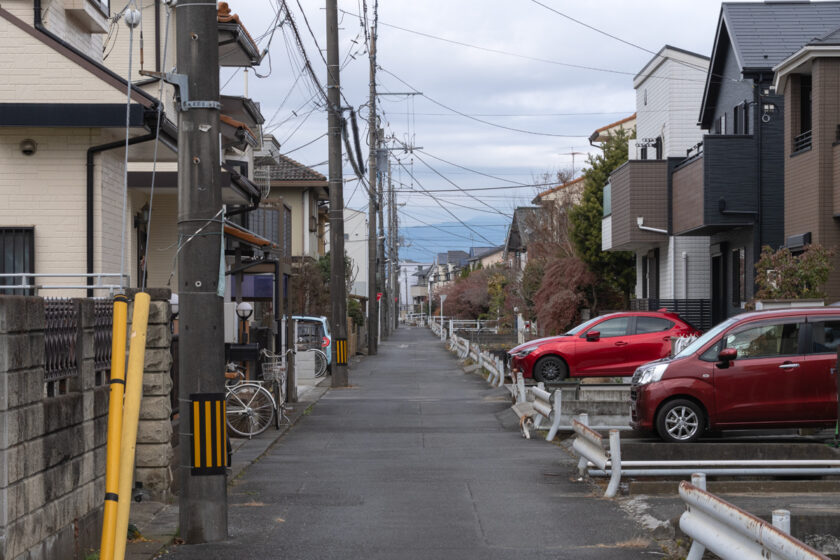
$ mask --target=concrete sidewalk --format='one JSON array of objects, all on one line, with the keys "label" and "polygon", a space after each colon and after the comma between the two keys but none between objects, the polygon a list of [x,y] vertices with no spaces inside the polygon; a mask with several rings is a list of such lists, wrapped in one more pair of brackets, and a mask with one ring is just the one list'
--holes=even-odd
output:
[{"label": "concrete sidewalk", "polygon": [[[270,428],[253,439],[231,438],[232,456],[232,465],[228,476],[229,484],[234,481],[252,464],[260,459],[290,428],[296,424],[327,391],[331,380],[327,377],[323,379],[305,378],[299,380],[299,402],[287,406],[286,413],[292,424],[283,424],[279,430]],[[177,502],[173,504],[148,501],[131,504],[130,523],[137,528],[141,536],[137,539],[129,542],[126,548],[126,560],[148,560],[158,555],[178,537],[179,515]]]},{"label": "concrete sidewalk", "polygon": [[517,431],[504,427],[497,416],[510,406],[506,390],[490,389],[480,377],[463,373],[452,355],[425,329],[403,327],[382,345],[378,355],[366,358],[350,372],[351,388],[329,391],[303,420],[237,478],[230,489],[229,540],[221,543],[171,547],[165,558],[206,560],[236,557],[315,559],[341,558],[390,559],[438,558],[479,559],[629,559],[663,557],[660,545],[613,501],[598,498],[592,485],[575,482],[575,460],[556,446],[522,438]]}]

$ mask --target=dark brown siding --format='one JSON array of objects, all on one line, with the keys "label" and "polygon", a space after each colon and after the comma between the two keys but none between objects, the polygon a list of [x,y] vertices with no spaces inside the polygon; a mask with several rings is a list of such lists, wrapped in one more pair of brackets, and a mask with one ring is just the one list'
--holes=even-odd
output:
[{"label": "dark brown siding", "polygon": [[[840,228],[833,218],[840,208],[840,201],[834,190],[840,191],[837,148],[833,145],[836,140],[837,126],[840,121],[840,60],[824,58],[815,60],[812,67],[812,145],[810,150],[792,154],[793,139],[799,132],[800,81],[798,75],[791,76],[786,85],[785,93],[787,109],[785,119],[785,235],[789,236],[811,232],[812,242],[831,248],[840,248]],[[840,253],[833,258],[833,269],[826,287],[829,302],[840,299]]]},{"label": "dark brown siding", "polygon": [[619,168],[610,178],[612,193],[612,234],[613,248],[619,250],[629,250],[661,242],[666,238],[663,234],[641,230],[637,223],[637,217],[644,217],[644,226],[667,230],[667,160],[633,160]]},{"label": "dark brown siding", "polygon": [[704,176],[704,157],[698,157],[695,161],[691,162],[675,171],[672,176],[673,186],[673,199],[672,203],[673,219],[673,233],[677,235],[703,226],[704,210],[703,184]]}]

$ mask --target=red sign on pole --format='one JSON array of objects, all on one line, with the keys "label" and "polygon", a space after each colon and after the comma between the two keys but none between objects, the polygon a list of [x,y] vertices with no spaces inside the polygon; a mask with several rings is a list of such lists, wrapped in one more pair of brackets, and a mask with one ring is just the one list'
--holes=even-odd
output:
[{"label": "red sign on pole", "polygon": [[382,293],[377,293],[376,298],[377,301],[381,301],[380,300],[382,296]]}]

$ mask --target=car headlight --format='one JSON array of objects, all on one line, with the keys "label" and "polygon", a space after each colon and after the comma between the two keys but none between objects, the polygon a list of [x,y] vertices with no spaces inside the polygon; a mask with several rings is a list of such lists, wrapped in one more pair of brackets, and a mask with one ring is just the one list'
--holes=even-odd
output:
[{"label": "car headlight", "polygon": [[669,364],[667,363],[660,363],[641,367],[637,371],[638,379],[637,384],[642,385],[660,381]]},{"label": "car headlight", "polygon": [[520,358],[525,357],[540,347],[537,345],[533,345],[535,346],[530,346],[522,349],[514,354],[515,356],[520,357]]}]

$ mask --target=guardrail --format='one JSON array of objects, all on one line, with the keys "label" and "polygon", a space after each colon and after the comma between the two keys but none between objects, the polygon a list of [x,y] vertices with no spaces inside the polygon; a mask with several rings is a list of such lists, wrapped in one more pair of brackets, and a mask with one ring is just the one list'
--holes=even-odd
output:
[{"label": "guardrail", "polygon": [[776,560],[828,560],[828,558],[790,535],[790,511],[781,509],[773,511],[771,524],[706,491],[705,486],[705,475],[698,473],[692,475],[692,483],[683,480],[679,485],[679,494],[687,508],[680,518],[680,529],[694,541],[685,560],[701,560],[707,548],[724,560],[765,560],[769,558]]},{"label": "guardrail", "polygon": [[541,382],[538,386],[529,388],[529,393],[533,400],[533,406],[536,418],[534,424],[534,429],[544,429],[542,425],[543,420],[551,423],[546,437],[546,441],[552,441],[556,435],[560,427],[562,402],[561,395],[561,391],[557,390],[550,392],[545,390]]},{"label": "guardrail", "polygon": [[603,436],[588,426],[588,416],[582,413],[581,420],[573,419],[572,423],[574,431],[578,436],[573,443],[573,448],[581,457],[578,464],[579,475],[581,480],[586,473],[588,462],[592,463],[604,471],[610,462],[614,460],[610,481],[604,496],[613,498],[617,492],[621,477],[620,444],[619,431],[614,429],[609,431],[609,449],[605,450],[603,446]]}]

